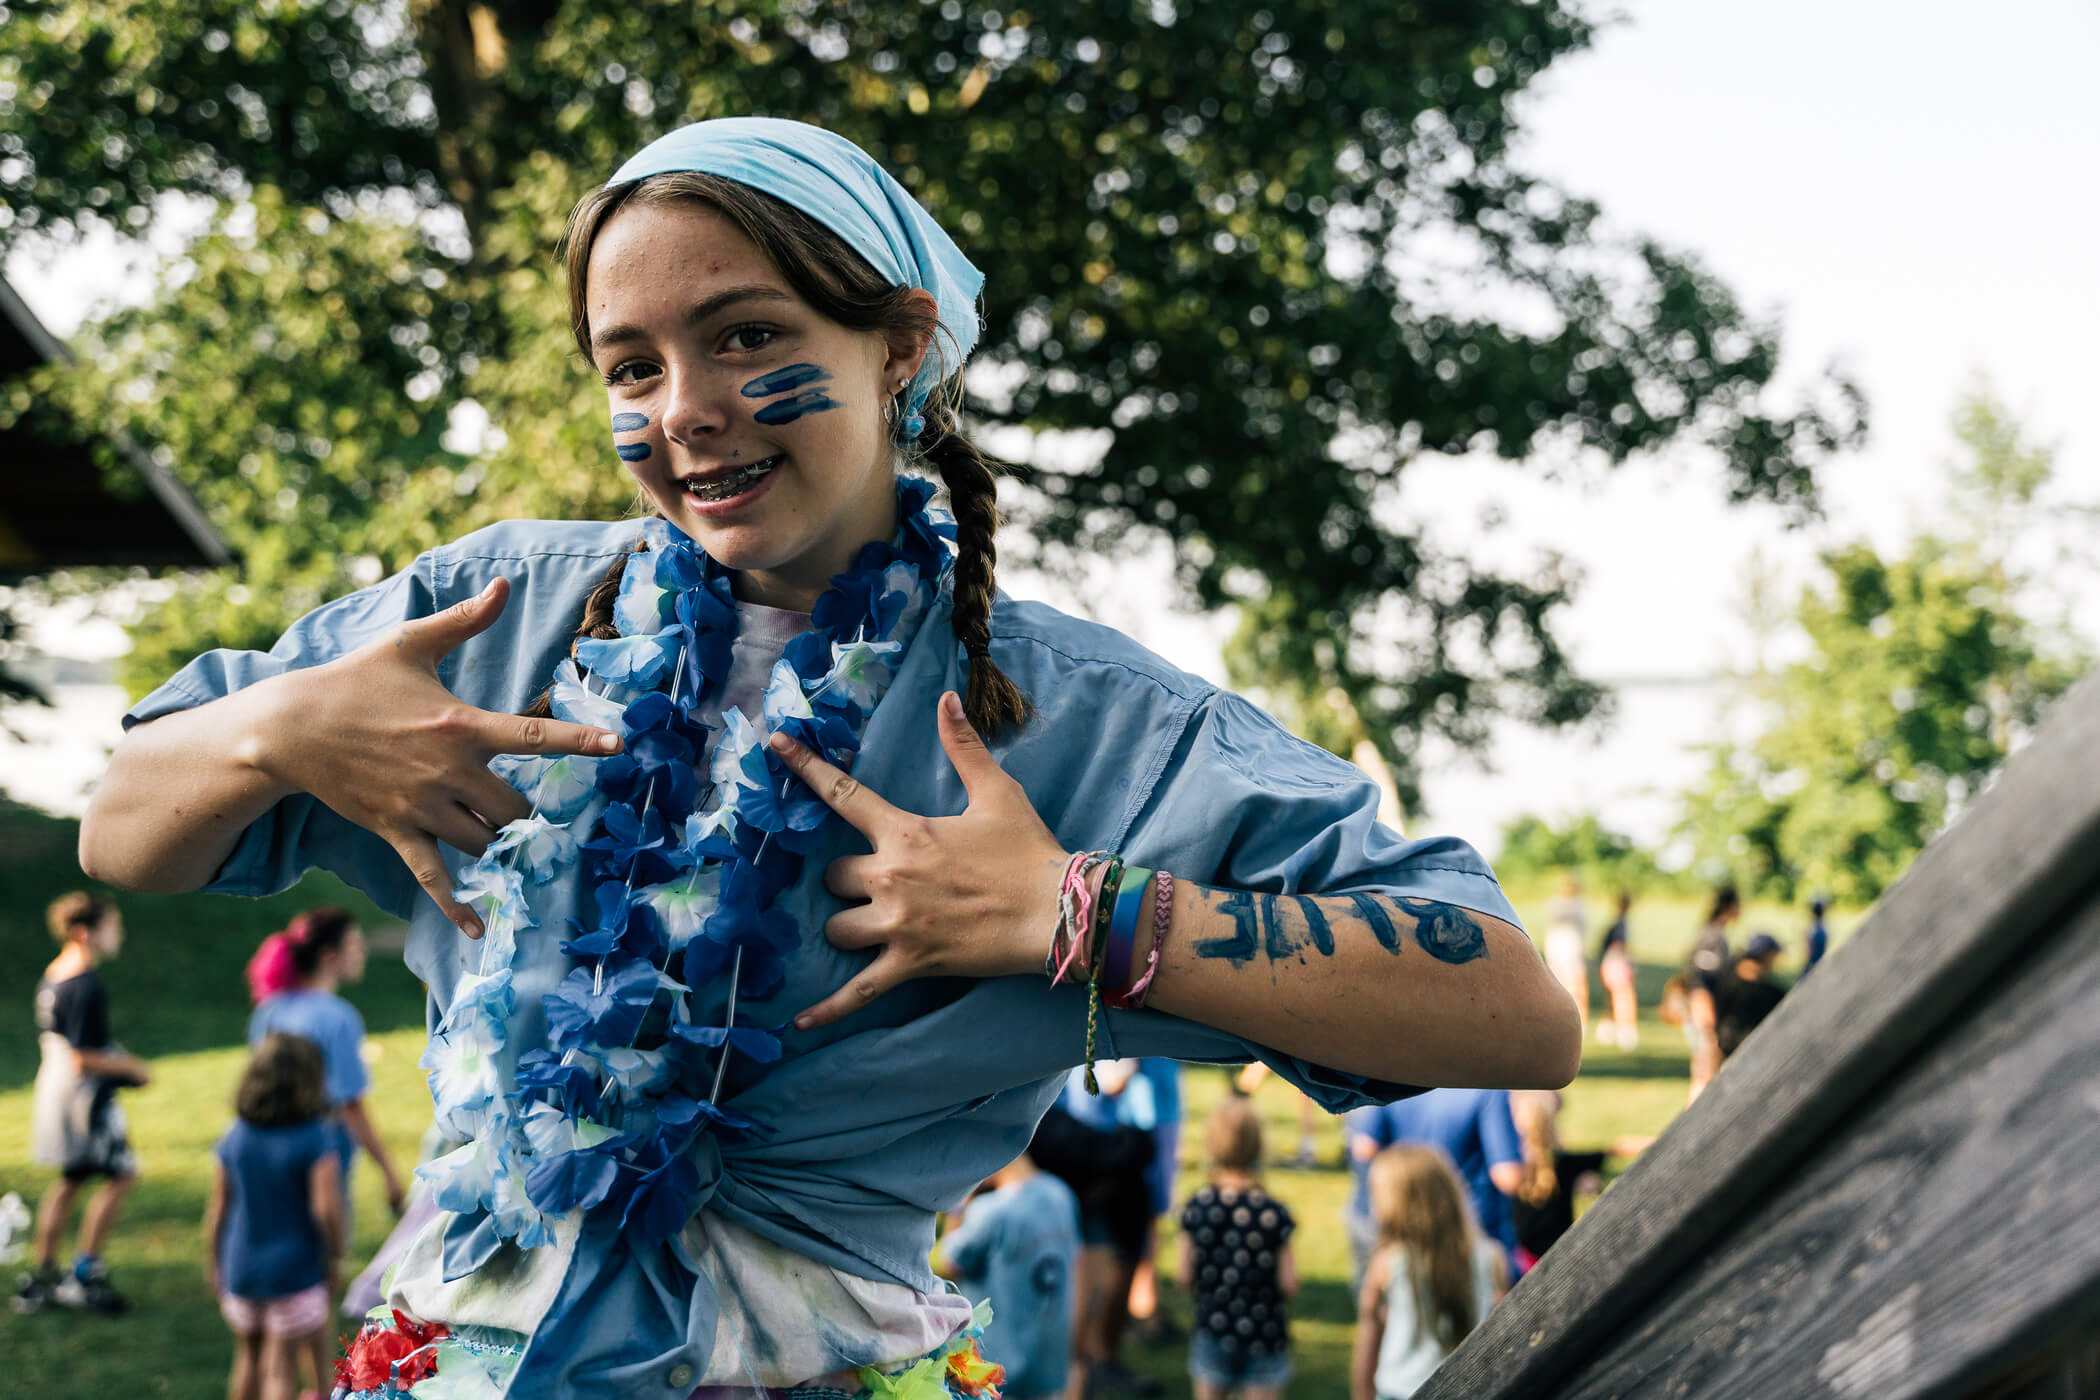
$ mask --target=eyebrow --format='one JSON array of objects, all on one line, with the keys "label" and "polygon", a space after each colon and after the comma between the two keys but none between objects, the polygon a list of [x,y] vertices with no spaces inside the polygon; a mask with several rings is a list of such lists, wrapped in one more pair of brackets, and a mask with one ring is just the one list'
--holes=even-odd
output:
[{"label": "eyebrow", "polygon": [[[683,324],[689,326],[701,323],[734,305],[748,301],[770,301],[787,302],[793,299],[788,293],[776,287],[764,284],[749,284],[729,288],[701,300],[686,310],[681,319]],[[611,346],[648,339],[648,333],[638,326],[619,322],[593,332],[591,343],[594,352]]]}]

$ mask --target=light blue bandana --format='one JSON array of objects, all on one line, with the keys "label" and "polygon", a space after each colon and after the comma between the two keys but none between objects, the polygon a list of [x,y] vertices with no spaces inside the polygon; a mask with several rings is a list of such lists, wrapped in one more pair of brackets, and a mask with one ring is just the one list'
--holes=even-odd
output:
[{"label": "light blue bandana", "polygon": [[916,413],[942,379],[959,370],[978,340],[979,320],[975,301],[985,279],[929,213],[865,151],[841,136],[805,123],[773,118],[748,117],[698,121],[662,136],[631,158],[613,175],[613,185],[678,170],[721,175],[772,196],[817,220],[846,241],[883,277],[929,291],[936,298],[940,323],[944,330],[910,387],[907,410]]}]

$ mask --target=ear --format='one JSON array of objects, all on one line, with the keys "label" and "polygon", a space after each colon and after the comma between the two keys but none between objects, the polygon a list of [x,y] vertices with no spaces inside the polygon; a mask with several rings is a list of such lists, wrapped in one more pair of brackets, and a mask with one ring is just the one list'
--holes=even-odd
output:
[{"label": "ear", "polygon": [[888,354],[884,367],[888,382],[908,382],[917,375],[932,347],[932,342],[938,326],[938,305],[932,294],[924,289],[913,289],[907,299],[914,313],[922,318],[927,330],[918,333],[901,331],[888,338]]}]

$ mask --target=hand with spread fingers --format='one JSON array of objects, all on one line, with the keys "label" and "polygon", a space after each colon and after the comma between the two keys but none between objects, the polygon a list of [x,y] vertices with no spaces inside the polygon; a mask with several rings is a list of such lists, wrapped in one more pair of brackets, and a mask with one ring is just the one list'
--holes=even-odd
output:
[{"label": "hand with spread fingers", "polygon": [[900,810],[812,751],[777,734],[768,743],[813,792],[871,842],[872,853],[835,860],[825,871],[825,886],[850,904],[826,923],[825,936],[838,949],[881,949],[877,957],[830,997],[798,1014],[794,1023],[802,1030],[834,1021],[909,979],[930,976],[994,977],[1039,970],[1046,939],[1058,916],[1059,879],[1069,857],[1036,812],[1022,787],[1003,770],[964,716],[960,700],[951,692],[942,695],[938,715],[939,738],[969,797],[967,809],[952,818],[928,818]]}]

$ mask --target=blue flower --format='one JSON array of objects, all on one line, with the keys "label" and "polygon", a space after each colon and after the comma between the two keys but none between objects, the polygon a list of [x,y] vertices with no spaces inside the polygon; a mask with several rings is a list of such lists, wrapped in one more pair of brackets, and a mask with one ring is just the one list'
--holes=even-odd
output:
[{"label": "blue flower", "polygon": [[570,920],[571,926],[580,930],[579,935],[560,944],[560,950],[569,957],[598,959],[618,951],[652,962],[665,950],[664,933],[652,909],[631,903],[628,888],[623,880],[605,880],[596,885],[595,898],[598,908],[598,924],[585,930],[579,920]]},{"label": "blue flower", "polygon": [[676,615],[687,636],[684,679],[680,692],[690,703],[702,699],[728,675],[737,623],[735,601],[726,575],[700,587],[681,591],[676,604]]},{"label": "blue flower", "polygon": [[500,1033],[493,1036],[482,1026],[469,1026],[447,1031],[441,1029],[432,1034],[418,1063],[427,1073],[436,1119],[452,1136],[469,1137],[479,1134],[487,1108],[505,1093],[494,1055],[502,1043]]},{"label": "blue flower", "polygon": [[544,1048],[537,1048],[520,1055],[517,1065],[516,1081],[520,1089],[528,1092],[541,1091],[553,1094],[559,1106],[572,1117],[589,1117],[596,1113],[599,1100],[596,1077],[588,1065],[564,1062],[563,1058]]},{"label": "blue flower", "polygon": [[756,1027],[727,1027],[695,1025],[689,1022],[674,1021],[668,1028],[670,1034],[678,1039],[706,1048],[719,1048],[726,1043],[730,1050],[757,1063],[773,1063],[781,1057],[782,1047],[779,1037],[771,1031]]},{"label": "blue flower", "polygon": [[678,954],[699,931],[718,906],[718,882],[714,877],[696,879],[679,879],[638,890],[635,897],[640,909],[652,913],[662,928],[669,951]]},{"label": "blue flower", "polygon": [[735,856],[736,850],[732,834],[735,821],[734,807],[722,806],[703,813],[694,813],[687,818],[683,831],[683,837],[673,852],[680,864],[695,865],[710,861],[725,861]]},{"label": "blue flower", "polygon": [[622,871],[630,870],[647,853],[662,850],[668,839],[665,822],[660,812],[652,809],[638,813],[631,807],[616,803],[608,806],[603,819],[603,835],[582,843],[584,849],[607,853],[609,868]]},{"label": "blue flower", "polygon": [[657,972],[648,962],[636,958],[617,968],[607,967],[599,974],[588,968],[573,968],[554,991],[543,995],[542,1004],[553,1042],[562,1048],[625,1045],[633,1039],[657,991]]},{"label": "blue flower", "polygon": [[619,1175],[619,1163],[612,1153],[598,1150],[578,1149],[539,1158],[526,1175],[525,1186],[528,1197],[537,1209],[552,1214],[562,1214],[575,1209],[589,1209],[606,1199]]},{"label": "blue flower", "polygon": [[673,627],[647,635],[623,636],[608,639],[584,638],[575,643],[574,658],[595,675],[614,684],[638,688],[653,688],[673,665],[685,643],[685,633],[681,628]]},{"label": "blue flower", "polygon": [[728,882],[747,867],[732,867],[719,908],[704,926],[703,935],[685,945],[685,982],[688,987],[700,988],[731,967],[740,948],[744,953],[740,979],[740,996],[760,1000],[778,989],[784,979],[783,957],[799,941],[799,931],[793,919],[783,911],[731,898]]},{"label": "blue flower", "polygon": [[694,1165],[683,1154],[672,1154],[660,1165],[644,1173],[626,1202],[621,1221],[622,1228],[631,1232],[644,1244],[662,1244],[679,1232],[692,1215],[700,1193],[700,1176]]},{"label": "blue flower", "polygon": [[717,1132],[731,1138],[761,1135],[765,1131],[763,1125],[756,1120],[702,1099],[679,1096],[662,1099],[656,1106],[656,1117],[666,1126],[681,1127],[697,1122],[704,1122]]},{"label": "blue flower", "polygon": [[668,1049],[641,1050],[630,1046],[616,1046],[596,1051],[594,1055],[605,1077],[620,1087],[626,1100],[636,1100],[664,1088],[671,1080],[674,1069]]}]

